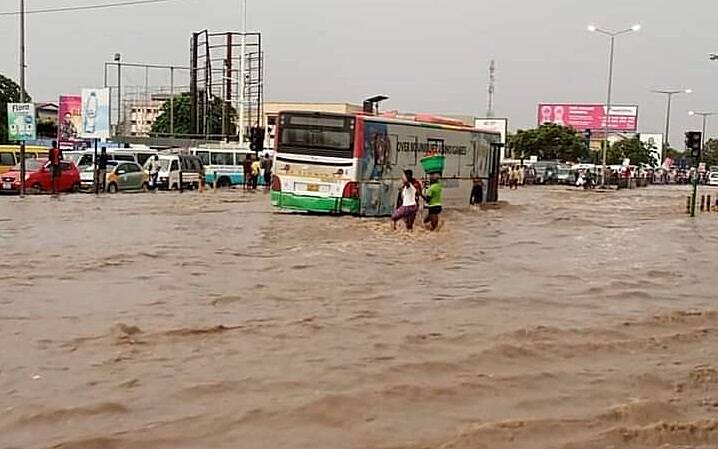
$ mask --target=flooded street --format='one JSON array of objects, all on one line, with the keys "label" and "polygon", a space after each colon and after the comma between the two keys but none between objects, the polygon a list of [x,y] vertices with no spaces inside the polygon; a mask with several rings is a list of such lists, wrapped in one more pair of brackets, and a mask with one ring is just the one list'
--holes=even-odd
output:
[{"label": "flooded street", "polygon": [[603,193],[556,187],[501,192],[503,203],[494,209],[448,211],[441,232],[391,233],[387,221],[274,213],[265,195],[240,192],[52,197],[0,198],[0,449],[122,449],[237,448],[338,449],[657,448],[718,448],[718,284],[715,279],[718,248],[718,212],[691,219],[684,215],[686,188],[674,187]]}]

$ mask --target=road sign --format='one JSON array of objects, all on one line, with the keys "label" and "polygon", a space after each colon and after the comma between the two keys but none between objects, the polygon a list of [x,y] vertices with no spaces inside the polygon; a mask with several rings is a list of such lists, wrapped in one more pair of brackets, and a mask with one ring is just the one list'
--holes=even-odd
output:
[{"label": "road sign", "polygon": [[8,127],[9,135],[8,137],[10,141],[24,141],[36,139],[36,131],[35,108],[33,103],[8,103]]}]

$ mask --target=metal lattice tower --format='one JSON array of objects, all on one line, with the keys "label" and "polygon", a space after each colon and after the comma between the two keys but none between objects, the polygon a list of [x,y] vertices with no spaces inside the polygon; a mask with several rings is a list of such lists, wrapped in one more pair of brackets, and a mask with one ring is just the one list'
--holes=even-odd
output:
[{"label": "metal lattice tower", "polygon": [[[240,142],[245,142],[250,127],[263,126],[263,68],[264,56],[260,33],[242,33],[232,32],[212,33],[205,30],[192,35],[190,46],[191,55],[190,60],[190,93],[192,101],[192,127],[194,134],[210,136],[222,135],[225,139],[238,138]],[[210,116],[222,113],[222,130],[209,129],[208,120]],[[221,111],[214,110],[221,107]]]}]

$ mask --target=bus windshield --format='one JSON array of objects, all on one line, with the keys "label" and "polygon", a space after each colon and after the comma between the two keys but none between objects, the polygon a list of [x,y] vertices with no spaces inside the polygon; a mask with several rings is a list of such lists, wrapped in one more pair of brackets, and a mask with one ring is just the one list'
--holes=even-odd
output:
[{"label": "bus windshield", "polygon": [[311,115],[301,115],[285,114],[281,120],[281,124],[278,149],[281,153],[304,154],[319,156],[343,158],[351,158],[353,154],[353,133],[354,119],[350,117]]}]

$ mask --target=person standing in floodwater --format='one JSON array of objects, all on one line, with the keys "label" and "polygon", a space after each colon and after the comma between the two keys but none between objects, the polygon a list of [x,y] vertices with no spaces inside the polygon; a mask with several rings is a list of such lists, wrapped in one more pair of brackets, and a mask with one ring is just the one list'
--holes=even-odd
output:
[{"label": "person standing in floodwater", "polygon": [[425,227],[431,231],[434,231],[438,228],[440,215],[442,211],[442,205],[443,187],[441,183],[440,174],[438,173],[432,173],[429,175],[430,185],[426,191],[425,199],[427,202],[428,214],[424,222]]},{"label": "person standing in floodwater", "polygon": [[108,156],[106,151],[106,147],[102,147],[101,152],[96,163],[97,177],[96,181],[97,183],[96,187],[96,191],[100,191],[105,192],[106,186],[106,180],[108,160]]},{"label": "person standing in floodwater", "polygon": [[411,231],[418,211],[418,205],[417,198],[419,194],[413,174],[412,170],[405,170],[402,175],[402,180],[403,184],[398,197],[397,207],[392,216],[392,229],[396,230],[396,223],[400,220],[404,220],[407,230]]},{"label": "person standing in floodwater", "polygon": [[480,206],[483,202],[483,181],[479,178],[475,178],[474,180],[470,198],[470,205],[475,206]]},{"label": "person standing in floodwater", "polygon": [[52,194],[57,194],[59,190],[59,186],[61,174],[61,167],[62,153],[58,146],[56,141],[52,141],[52,147],[49,152],[49,166],[51,174],[51,180],[52,184],[51,187]]},{"label": "person standing in floodwater", "polygon": [[252,185],[252,158],[251,154],[247,154],[245,159],[243,162],[244,189],[245,190],[249,190]]}]

